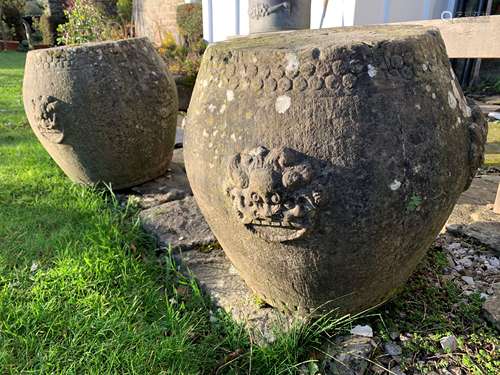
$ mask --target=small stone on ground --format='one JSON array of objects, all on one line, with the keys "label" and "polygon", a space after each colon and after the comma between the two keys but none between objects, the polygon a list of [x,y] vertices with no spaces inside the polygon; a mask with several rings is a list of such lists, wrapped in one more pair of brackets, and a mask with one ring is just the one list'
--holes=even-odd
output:
[{"label": "small stone on ground", "polygon": [[370,357],[375,347],[374,343],[369,337],[353,336],[348,337],[342,337],[336,340],[335,344],[328,348],[326,350],[327,355],[322,366],[324,370],[321,374],[328,375],[364,375],[370,362]]},{"label": "small stone on ground", "polygon": [[452,336],[446,336],[440,339],[440,344],[444,351],[454,352],[457,348],[457,341],[455,336],[451,335]]},{"label": "small stone on ground", "polygon": [[402,354],[402,348],[398,345],[393,342],[388,342],[384,344],[385,353],[388,355],[393,356],[398,356]]},{"label": "small stone on ground", "polygon": [[373,331],[371,327],[367,325],[361,326],[362,325],[357,325],[351,329],[350,333],[353,335],[365,337],[369,337],[369,338],[373,337]]}]

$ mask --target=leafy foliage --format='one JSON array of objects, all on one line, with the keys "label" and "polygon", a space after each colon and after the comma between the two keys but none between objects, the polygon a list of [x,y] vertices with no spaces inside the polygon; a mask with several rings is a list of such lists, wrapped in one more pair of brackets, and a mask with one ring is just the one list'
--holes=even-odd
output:
[{"label": "leafy foliage", "polygon": [[57,40],[59,44],[71,45],[97,41],[102,41],[121,38],[121,31],[117,24],[105,15],[103,11],[90,0],[76,0],[70,10],[64,11],[68,20],[65,24],[59,25],[57,30],[60,35]]},{"label": "leafy foliage", "polygon": [[131,0],[117,0],[116,4],[117,8],[118,15],[124,24],[125,23],[131,22],[132,17],[133,1]]},{"label": "leafy foliage", "polygon": [[200,39],[188,45],[181,45],[177,44],[172,34],[168,33],[161,46],[158,51],[166,62],[171,73],[175,75],[180,75],[184,77],[184,81],[188,86],[193,85],[200,67],[202,57],[207,45],[204,40]]},{"label": "leafy foliage", "polygon": [[182,4],[177,7],[176,20],[181,37],[184,39],[186,44],[197,43],[203,36],[202,8],[201,4]]},{"label": "leafy foliage", "polygon": [[23,31],[21,23],[21,14],[25,5],[25,0],[0,0],[0,38],[5,40],[13,38],[20,40],[22,35]]}]

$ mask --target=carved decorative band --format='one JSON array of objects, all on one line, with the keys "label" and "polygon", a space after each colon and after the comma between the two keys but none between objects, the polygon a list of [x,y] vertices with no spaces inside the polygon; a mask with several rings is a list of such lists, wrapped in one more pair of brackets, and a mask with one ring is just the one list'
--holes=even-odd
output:
[{"label": "carved decorative band", "polygon": [[290,12],[291,6],[289,0],[284,2],[280,3],[273,6],[266,4],[261,3],[256,5],[249,9],[249,17],[252,19],[257,19],[263,18],[282,9]]}]

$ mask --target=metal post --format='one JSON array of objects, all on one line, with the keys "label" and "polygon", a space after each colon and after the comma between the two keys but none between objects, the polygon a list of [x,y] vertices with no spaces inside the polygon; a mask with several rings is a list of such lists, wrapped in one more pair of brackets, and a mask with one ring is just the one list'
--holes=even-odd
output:
[{"label": "metal post", "polygon": [[208,0],[207,2],[208,8],[208,24],[209,22],[208,30],[209,34],[208,38],[209,43],[212,43],[214,38],[213,35],[213,27],[214,29],[213,20],[213,7],[212,0]]},{"label": "metal post", "polygon": [[240,0],[235,0],[235,35],[240,35]]},{"label": "metal post", "polygon": [[388,23],[390,20],[390,16],[391,0],[384,0],[384,23]]},{"label": "metal post", "polygon": [[[477,59],[474,69],[474,71],[470,84],[470,86],[477,84],[479,82],[480,74],[480,69],[482,61],[482,59]],[[488,2],[486,6],[485,15],[491,15],[493,0],[488,0]]]}]

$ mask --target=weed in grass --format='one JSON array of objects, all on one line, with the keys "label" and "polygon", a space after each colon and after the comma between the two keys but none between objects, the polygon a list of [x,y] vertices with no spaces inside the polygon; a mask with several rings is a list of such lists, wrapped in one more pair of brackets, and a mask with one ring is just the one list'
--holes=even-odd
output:
[{"label": "weed in grass", "polygon": [[489,122],[488,137],[488,142],[486,146],[485,157],[485,166],[493,166],[500,167],[500,121]]}]

